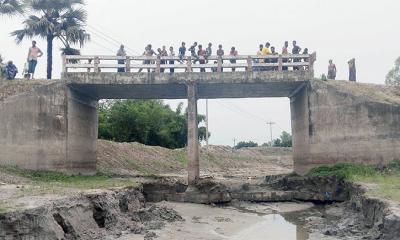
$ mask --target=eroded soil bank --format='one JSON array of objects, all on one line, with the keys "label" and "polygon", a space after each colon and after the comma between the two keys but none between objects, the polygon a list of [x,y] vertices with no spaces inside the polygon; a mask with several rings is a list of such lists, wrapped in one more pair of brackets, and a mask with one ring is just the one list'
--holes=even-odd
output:
[{"label": "eroded soil bank", "polygon": [[188,187],[177,179],[167,179],[149,180],[140,187],[136,188],[89,192],[74,197],[58,200],[39,207],[0,214],[0,239],[173,239],[266,239],[294,239],[298,240],[313,239],[400,239],[400,211],[394,207],[397,205],[366,197],[361,186],[356,186],[337,178],[306,178],[295,176],[275,176],[246,183],[231,181],[222,181],[202,180],[194,187]]}]

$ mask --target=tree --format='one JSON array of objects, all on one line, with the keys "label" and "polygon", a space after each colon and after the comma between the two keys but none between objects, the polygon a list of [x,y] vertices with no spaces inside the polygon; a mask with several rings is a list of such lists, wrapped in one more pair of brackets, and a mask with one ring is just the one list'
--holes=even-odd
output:
[{"label": "tree", "polygon": [[394,85],[399,86],[400,84],[400,57],[395,61],[395,64],[394,68],[390,70],[386,77],[386,81],[385,81],[387,85]]},{"label": "tree", "polygon": [[[182,113],[182,104],[174,111],[160,100],[119,100],[117,101],[104,101],[100,103],[98,112],[99,120],[99,138],[121,142],[139,142],[143,144],[171,148],[181,148],[187,145],[187,130],[188,122],[186,113]],[[199,130],[199,141],[205,139],[206,130],[203,126]],[[199,114],[198,123],[204,121],[205,117]]]},{"label": "tree", "polygon": [[274,140],[273,145],[275,147],[292,147],[292,136],[288,133],[285,131],[283,131],[280,137],[280,138]]},{"label": "tree", "polygon": [[258,147],[258,143],[256,143],[252,141],[247,141],[249,142],[243,141],[239,142],[235,147],[235,149],[247,148],[254,147]]},{"label": "tree", "polygon": [[23,13],[23,4],[18,0],[0,0],[0,15],[5,15],[12,16],[14,15]]},{"label": "tree", "polygon": [[23,6],[23,12],[26,14],[30,14],[23,22],[24,28],[11,33],[11,35],[15,37],[18,44],[22,42],[26,38],[32,38],[37,36],[47,40],[47,79],[52,79],[53,52],[53,41],[56,39],[60,40],[65,47],[64,50],[71,51],[71,45],[78,44],[82,47],[90,38],[90,35],[84,30],[84,26],[87,19],[87,12],[82,8],[84,5],[84,0],[26,0]]}]

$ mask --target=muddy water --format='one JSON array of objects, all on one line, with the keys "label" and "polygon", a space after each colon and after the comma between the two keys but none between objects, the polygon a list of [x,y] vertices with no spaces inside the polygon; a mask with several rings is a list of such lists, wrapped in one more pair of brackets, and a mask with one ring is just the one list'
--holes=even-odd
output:
[{"label": "muddy water", "polygon": [[[248,204],[238,207],[216,207],[201,205],[182,203],[160,203],[160,205],[166,206],[175,209],[186,221],[167,224],[162,230],[156,230],[157,239],[162,240],[179,239],[202,240],[223,240],[227,239],[232,240],[270,240],[322,240],[333,240],[337,238],[332,238],[316,233],[310,233],[302,227],[303,223],[296,221],[296,214],[299,213],[315,212],[315,207],[311,204],[284,203],[268,204]],[[129,240],[142,240],[145,236],[135,235],[129,235],[118,239]]]}]

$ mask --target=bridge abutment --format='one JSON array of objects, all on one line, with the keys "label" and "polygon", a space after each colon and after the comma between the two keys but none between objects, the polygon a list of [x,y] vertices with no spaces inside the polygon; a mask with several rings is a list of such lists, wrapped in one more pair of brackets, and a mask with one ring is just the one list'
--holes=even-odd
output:
[{"label": "bridge abutment", "polygon": [[293,138],[294,162],[294,169],[296,173],[305,174],[311,169],[323,165],[332,165],[338,163],[350,163],[380,165],[384,165],[400,159],[400,99],[394,95],[389,89],[375,85],[361,84],[336,81],[327,82],[317,81],[311,81],[291,99],[292,130]]}]

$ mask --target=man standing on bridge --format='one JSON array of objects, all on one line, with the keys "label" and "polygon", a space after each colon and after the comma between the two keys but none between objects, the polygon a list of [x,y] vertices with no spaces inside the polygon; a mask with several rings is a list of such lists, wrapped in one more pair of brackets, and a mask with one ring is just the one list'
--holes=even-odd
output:
[{"label": "man standing on bridge", "polygon": [[186,49],[185,42],[182,42],[181,47],[179,49],[179,53],[178,53],[179,55],[180,63],[183,63],[183,59],[184,59],[186,53]]},{"label": "man standing on bridge", "polygon": [[[298,46],[296,41],[293,41],[293,46],[292,53],[293,55],[297,55],[300,54],[301,50],[301,47]],[[298,58],[294,58],[293,61],[294,62],[299,62],[302,60]],[[294,66],[293,69],[294,70],[299,70],[299,67],[298,66]]]},{"label": "man standing on bridge", "polygon": [[208,64],[208,59],[212,54],[212,43],[209,43],[207,48],[206,49],[206,54],[207,62]]},{"label": "man standing on bridge", "polygon": [[32,75],[29,77],[32,79],[34,79],[34,75],[37,64],[37,59],[43,55],[43,53],[36,45],[36,41],[32,41],[32,47],[29,48],[28,56],[27,59],[29,67],[28,68],[28,74]]},{"label": "man standing on bridge", "polygon": [[[224,56],[224,52],[223,47],[221,44],[219,44],[217,52],[217,56],[221,58]],[[221,67],[220,71],[223,72],[223,68]],[[223,64],[223,60],[221,60],[221,64]]]},{"label": "man standing on bridge", "polygon": [[[126,58],[127,54],[126,52],[123,44],[122,43],[117,53],[117,56]],[[119,65],[124,64],[125,64],[125,60],[121,59],[117,59],[119,60],[117,61]],[[118,68],[118,72],[120,73],[125,72],[125,68],[124,67],[122,68]]]},{"label": "man standing on bridge", "polygon": [[194,65],[198,60],[198,56],[196,52],[197,42],[193,42],[195,43],[189,48],[190,53],[191,51],[191,55]]},{"label": "man standing on bridge", "polygon": [[[289,45],[288,41],[285,41],[284,45],[282,49],[282,55],[286,56],[289,55],[289,51],[288,49]],[[288,59],[287,58],[283,58],[282,62],[284,63],[288,63]],[[282,69],[283,71],[287,71],[288,69],[288,67],[287,66],[283,66]]]}]

